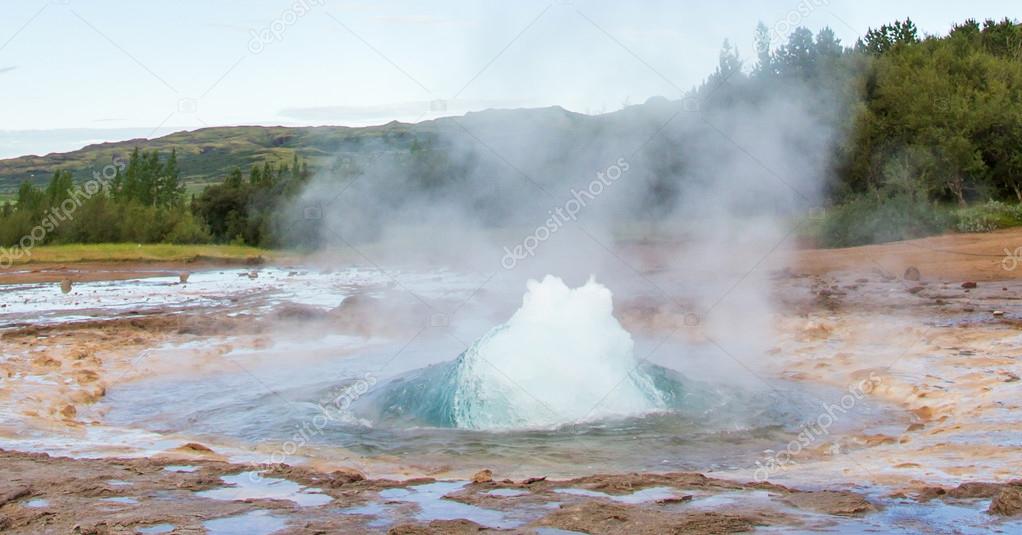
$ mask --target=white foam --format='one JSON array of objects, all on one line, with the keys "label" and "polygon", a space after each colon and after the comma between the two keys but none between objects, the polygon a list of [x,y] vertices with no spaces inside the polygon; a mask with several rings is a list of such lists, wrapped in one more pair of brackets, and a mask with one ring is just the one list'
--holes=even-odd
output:
[{"label": "white foam", "polygon": [[558,277],[547,275],[541,283],[531,279],[521,307],[508,322],[492,330],[478,341],[465,353],[458,392],[454,400],[456,421],[459,427],[479,429],[497,429],[552,426],[605,417],[640,414],[664,409],[664,402],[649,378],[638,370],[631,336],[614,317],[611,290],[591,279],[579,288],[570,288]]}]

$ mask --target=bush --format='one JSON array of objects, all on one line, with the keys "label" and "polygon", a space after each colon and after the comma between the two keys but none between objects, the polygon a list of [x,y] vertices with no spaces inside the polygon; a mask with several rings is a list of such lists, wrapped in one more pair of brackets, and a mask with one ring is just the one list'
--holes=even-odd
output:
[{"label": "bush", "polygon": [[986,232],[998,229],[1022,225],[1022,205],[1011,205],[998,201],[988,201],[987,203],[955,210],[954,215],[956,220],[955,227],[959,232]]},{"label": "bush", "polygon": [[170,231],[165,237],[163,241],[176,244],[190,244],[207,243],[211,241],[211,236],[204,226],[190,214],[185,214],[174,225]]},{"label": "bush", "polygon": [[825,215],[819,229],[819,239],[823,247],[844,247],[909,239],[938,234],[954,227],[955,219],[950,210],[936,204],[916,200],[906,194],[887,198],[879,198],[875,195],[862,195],[844,204],[831,208]]}]

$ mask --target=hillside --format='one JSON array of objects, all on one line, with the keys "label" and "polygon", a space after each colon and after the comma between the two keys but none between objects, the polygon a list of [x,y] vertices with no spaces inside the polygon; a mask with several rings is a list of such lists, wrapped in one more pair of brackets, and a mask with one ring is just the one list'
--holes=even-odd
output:
[{"label": "hillside", "polygon": [[380,151],[407,150],[416,137],[443,130],[465,133],[454,121],[476,125],[481,133],[493,134],[488,125],[529,125],[546,122],[554,129],[572,124],[572,120],[587,117],[556,107],[537,109],[509,110],[489,110],[455,118],[444,118],[413,124],[394,122],[379,126],[361,127],[327,126],[312,127],[252,126],[214,127],[179,132],[152,139],[143,138],[89,145],[79,150],[42,156],[31,155],[0,160],[0,196],[13,192],[26,179],[38,186],[46,185],[55,170],[70,170],[77,181],[86,179],[116,159],[126,160],[135,147],[167,153],[172,149],[177,149],[182,181],[192,189],[220,181],[234,167],[246,168],[269,161],[290,162],[295,153],[315,169],[325,170],[346,166]]}]

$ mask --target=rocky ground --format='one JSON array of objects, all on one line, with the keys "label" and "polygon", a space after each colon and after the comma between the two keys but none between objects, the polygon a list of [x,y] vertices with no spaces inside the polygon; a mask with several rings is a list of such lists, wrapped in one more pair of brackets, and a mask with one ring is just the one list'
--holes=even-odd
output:
[{"label": "rocky ground", "polygon": [[[262,321],[229,314],[230,306],[186,311],[151,309],[121,317],[45,325],[13,324],[0,334],[3,357],[0,361],[0,437],[13,441],[44,435],[65,437],[75,458],[7,450],[0,452],[0,531],[18,533],[228,533],[233,525],[248,525],[253,532],[324,533],[338,532],[465,533],[502,530],[513,533],[556,533],[549,528],[586,533],[728,533],[767,529],[895,529],[933,531],[962,520],[960,528],[1009,532],[1022,526],[1022,434],[1019,389],[1022,385],[1022,272],[1005,259],[1022,233],[1010,232],[956,236],[845,250],[801,251],[793,261],[771,266],[779,336],[761,373],[798,382],[828,385],[890,406],[902,415],[897,424],[842,433],[808,428],[804,442],[765,453],[757,468],[719,473],[611,474],[552,481],[542,475],[513,481],[483,470],[472,479],[438,481],[409,471],[407,480],[388,480],[337,462],[315,462],[303,467],[276,466],[255,479],[226,445],[175,440],[159,446],[104,448],[101,458],[81,458],[104,416],[93,407],[112,385],[137,379],[140,374],[184,373],[180,363],[161,358],[136,367],[138,356],[164,343],[230,335],[255,347],[265,342],[271,329],[289,324],[363,334],[408,328],[393,311],[369,309],[369,301],[353,299],[329,313],[302,306],[279,305]],[[662,330],[687,322],[686,312],[674,303],[622,300],[618,315],[629,330]],[[76,266],[85,281],[137,277],[147,266],[107,266],[92,271]],[[68,278],[64,266],[7,275],[0,283],[58,281]],[[188,360],[195,374],[215,370],[228,347],[213,344]],[[162,275],[179,271],[175,266],[159,266]],[[365,319],[385,315],[386,323]]]}]

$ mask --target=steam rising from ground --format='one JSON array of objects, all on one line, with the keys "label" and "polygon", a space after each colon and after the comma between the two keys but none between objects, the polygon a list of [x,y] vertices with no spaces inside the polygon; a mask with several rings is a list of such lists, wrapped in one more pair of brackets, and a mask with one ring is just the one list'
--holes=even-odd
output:
[{"label": "steam rising from ground", "polygon": [[[740,89],[698,94],[696,110],[689,101],[654,100],[609,114],[590,117],[556,108],[483,112],[411,125],[387,125],[377,135],[338,149],[335,168],[323,171],[306,189],[294,209],[297,214],[310,204],[322,205],[324,217],[318,237],[326,252],[384,268],[402,264],[444,265],[493,275],[468,303],[430,303],[450,317],[455,331],[468,317],[505,317],[524,281],[552,273],[577,286],[594,274],[626,304],[648,298],[685,308],[704,335],[729,354],[704,360],[703,366],[728,368],[741,359],[738,375],[746,376],[770,343],[768,268],[780,265],[793,240],[793,223],[814,204],[828,173],[836,132],[828,99],[797,87],[788,87],[771,94],[742,94]],[[530,253],[509,264],[507,254],[524,243],[531,243]],[[464,339],[476,339],[484,331],[476,324]],[[573,203],[572,217],[557,216]]]},{"label": "steam rising from ground", "polygon": [[561,279],[549,275],[540,282],[531,279],[521,306],[509,320],[486,333],[454,361],[414,371],[389,383],[373,396],[371,417],[377,421],[483,430],[547,428],[593,420],[636,416],[673,409],[703,410],[715,397],[685,384],[682,376],[654,366],[644,366],[633,356],[633,339],[614,317],[611,291],[591,279],[580,288],[570,289]]}]

